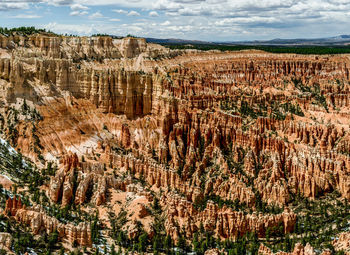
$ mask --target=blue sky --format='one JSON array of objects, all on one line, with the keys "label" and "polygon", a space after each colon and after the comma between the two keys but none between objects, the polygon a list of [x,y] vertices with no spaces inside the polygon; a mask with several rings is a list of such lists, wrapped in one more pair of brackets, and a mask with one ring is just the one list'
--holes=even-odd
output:
[{"label": "blue sky", "polygon": [[34,26],[49,29],[55,32],[66,34],[89,35],[96,33],[106,33],[116,35],[122,35],[131,34],[146,37],[191,39],[215,41],[231,41],[282,38],[311,38],[324,37],[350,33],[350,0],[243,0],[125,0],[0,0],[0,26],[12,27],[21,26]]}]

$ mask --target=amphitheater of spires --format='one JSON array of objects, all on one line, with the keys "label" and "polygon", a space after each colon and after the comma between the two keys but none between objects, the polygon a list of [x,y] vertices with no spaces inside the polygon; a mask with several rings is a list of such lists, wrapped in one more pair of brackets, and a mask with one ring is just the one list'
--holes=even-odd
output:
[{"label": "amphitheater of spires", "polygon": [[[57,168],[37,188],[47,199],[34,201],[30,196],[30,189],[25,187],[8,199],[3,209],[3,216],[26,225],[34,235],[58,233],[58,239],[67,250],[73,250],[72,245],[93,250],[96,239],[93,219],[78,223],[64,222],[47,211],[44,207],[76,208],[90,215],[95,214],[108,247],[114,244],[114,236],[110,234],[119,215],[124,215],[125,221],[119,230],[132,239],[145,232],[150,240],[159,234],[154,227],[160,216],[164,218],[162,235],[169,236],[175,244],[183,239],[190,245],[200,230],[208,231],[217,241],[237,240],[252,232],[261,243],[258,254],[274,254],[266,238],[273,230],[280,235],[299,237],[295,233],[300,215],[295,206],[299,199],[314,202],[330,194],[338,193],[337,201],[346,204],[350,197],[350,96],[349,75],[350,61],[348,55],[315,55],[275,54],[254,50],[231,52],[187,50],[171,50],[159,45],[147,43],[144,38],[76,37],[34,34],[26,35],[0,36],[1,129],[3,138],[9,141],[11,146],[40,169],[46,169],[53,164]],[[334,232],[333,251],[350,251],[350,233],[342,230]],[[290,253],[280,252],[276,254],[316,254],[312,245],[297,243]],[[13,252],[8,235],[0,236],[1,246],[9,252]],[[225,249],[208,249],[207,254],[228,253]],[[22,109],[29,109],[41,117],[35,119],[27,117],[29,111]],[[21,202],[20,196],[29,196],[27,206]],[[331,254],[331,249],[322,247],[323,254]],[[9,192],[14,192],[15,180]]]}]

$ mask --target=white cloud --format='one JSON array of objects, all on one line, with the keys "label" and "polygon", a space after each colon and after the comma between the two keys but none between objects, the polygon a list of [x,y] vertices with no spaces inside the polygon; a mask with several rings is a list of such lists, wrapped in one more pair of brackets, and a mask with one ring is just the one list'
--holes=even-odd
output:
[{"label": "white cloud", "polygon": [[140,14],[136,11],[131,11],[126,15],[129,16],[140,16]]},{"label": "white cloud", "polygon": [[15,2],[5,3],[0,2],[0,11],[8,11],[22,9],[28,9],[29,7],[28,3],[24,2],[17,2],[19,3]]},{"label": "white cloud", "polygon": [[277,22],[279,21],[275,19],[277,18],[271,17],[239,17],[237,18],[226,18],[215,22],[216,25],[220,26],[240,24],[257,23],[270,23]]},{"label": "white cloud", "polygon": [[37,15],[24,14],[20,14],[15,16],[12,18],[25,19],[32,19],[41,18],[41,16]]},{"label": "white cloud", "polygon": [[94,19],[103,18],[104,17],[100,11],[98,11],[89,16],[90,19]]},{"label": "white cloud", "polygon": [[85,11],[89,9],[88,7],[80,4],[72,4],[70,7],[72,11]]},{"label": "white cloud", "polygon": [[53,22],[54,23],[50,23],[44,26],[41,27],[58,33],[67,34],[65,33],[70,34],[87,35],[92,34],[97,32],[94,28],[94,26],[87,25],[83,24],[84,25],[66,24],[60,24]]},{"label": "white cloud", "polygon": [[125,10],[121,9],[115,9],[111,11],[118,13],[119,14],[124,14],[128,16],[140,16],[140,14],[136,11],[133,10],[129,12]]},{"label": "white cloud", "polygon": [[72,11],[71,13],[70,11],[70,16],[83,16],[88,14],[88,12],[86,11]]},{"label": "white cloud", "polygon": [[[124,35],[130,32],[140,36],[148,36],[168,38],[177,37],[190,39],[215,40],[271,39],[277,37],[283,38],[308,37],[321,37],[348,33],[350,24],[350,0],[344,0],[206,0],[97,0],[0,0],[0,11],[9,11],[10,15],[12,10],[27,9],[34,7],[40,7],[46,17],[49,9],[53,20],[61,16],[55,16],[55,6],[70,6],[70,16],[83,16],[87,17],[73,20],[79,24],[90,27],[95,24],[94,29],[95,33],[104,33]],[[103,5],[109,5],[109,9],[118,14],[113,17],[104,17],[100,11]],[[78,33],[88,33],[89,31],[73,25],[65,28],[74,30]],[[124,19],[125,27],[120,25],[121,15],[135,16],[135,19]],[[56,29],[60,29],[64,26],[55,24]],[[167,16],[166,21],[157,17]],[[138,16],[142,16],[145,19],[141,22]],[[65,23],[70,23],[69,16]],[[30,12],[26,14],[36,16]],[[38,5],[34,3],[47,3]],[[19,13],[13,13],[13,17]]]},{"label": "white cloud", "polygon": [[2,3],[18,3],[23,2],[21,3],[25,2],[32,3],[38,3],[43,1],[41,0],[1,0]]},{"label": "white cloud", "polygon": [[149,16],[153,17],[157,17],[160,15],[155,11],[151,11],[150,13],[149,11]]},{"label": "white cloud", "polygon": [[82,4],[89,6],[94,6],[103,5],[116,6],[119,8],[149,8],[150,6],[150,0],[97,0],[99,1],[93,0],[75,0],[74,2]]},{"label": "white cloud", "polygon": [[167,21],[164,22],[159,25],[166,26],[167,26],[171,24],[171,22],[167,20]]},{"label": "white cloud", "polygon": [[73,0],[44,0],[44,2],[48,2],[46,3],[56,6],[69,5],[73,4]]},{"label": "white cloud", "polygon": [[58,33],[65,34],[90,35],[98,33],[107,34],[120,35],[135,34],[139,34],[144,31],[144,27],[137,26],[133,24],[115,24],[111,23],[99,24],[62,24],[54,22],[48,24],[44,26],[40,26],[40,28],[44,28],[51,31]]},{"label": "white cloud", "polygon": [[114,12],[121,14],[125,14],[129,13],[125,10],[119,9],[117,10],[111,10]]}]

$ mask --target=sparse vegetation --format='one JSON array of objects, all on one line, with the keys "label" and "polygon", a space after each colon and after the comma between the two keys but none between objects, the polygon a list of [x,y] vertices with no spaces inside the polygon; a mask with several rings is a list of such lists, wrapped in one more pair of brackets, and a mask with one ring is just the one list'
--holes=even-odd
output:
[{"label": "sparse vegetation", "polygon": [[[286,102],[285,103],[273,102],[269,105],[263,104],[250,104],[244,99],[241,100],[240,103],[237,103],[238,100],[234,99],[228,99],[220,102],[220,108],[224,111],[229,112],[229,113],[242,116],[244,118],[256,119],[259,117],[268,117],[279,120],[284,120],[288,114],[292,114],[300,116],[304,116],[304,113],[298,103]],[[271,113],[269,115],[269,109]]]}]

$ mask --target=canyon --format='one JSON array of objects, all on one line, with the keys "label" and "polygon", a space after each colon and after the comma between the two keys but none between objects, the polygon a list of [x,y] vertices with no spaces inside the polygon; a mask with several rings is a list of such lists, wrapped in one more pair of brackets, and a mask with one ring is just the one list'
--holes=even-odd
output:
[{"label": "canyon", "polygon": [[[253,234],[259,244],[255,252],[261,254],[316,254],[311,244],[301,244],[302,235],[295,231],[307,214],[302,210],[330,194],[336,197],[330,204],[348,210],[347,204],[350,198],[350,55],[316,55],[276,54],[255,50],[231,52],[188,50],[171,50],[160,45],[148,43],[143,38],[73,37],[37,34],[29,36],[16,35],[0,37],[0,125],[3,138],[29,162],[36,166],[43,181],[35,188],[36,198],[30,186],[4,184],[4,190],[11,193],[2,209],[4,217],[27,226],[33,235],[57,233],[59,241],[67,251],[77,247],[86,247],[91,253],[103,238],[106,249],[111,250],[112,244],[120,247],[125,254],[132,245],[123,239],[140,241],[144,232],[151,246],[162,238],[173,244],[195,245],[193,240],[214,238],[217,242],[236,241]],[[345,218],[338,230],[331,231],[334,241],[328,241],[329,247],[321,243],[317,253],[332,254],[331,248],[349,253],[349,219]],[[280,246],[268,247],[286,236],[296,241],[288,251],[282,251]],[[9,238],[6,234],[0,236],[0,244],[10,251]],[[8,178],[16,184],[21,183],[17,178]],[[314,233],[314,239],[326,231]],[[332,228],[335,222],[329,222],[328,227]],[[301,211],[299,204],[306,204]],[[333,214],[329,206],[327,213]]]}]

